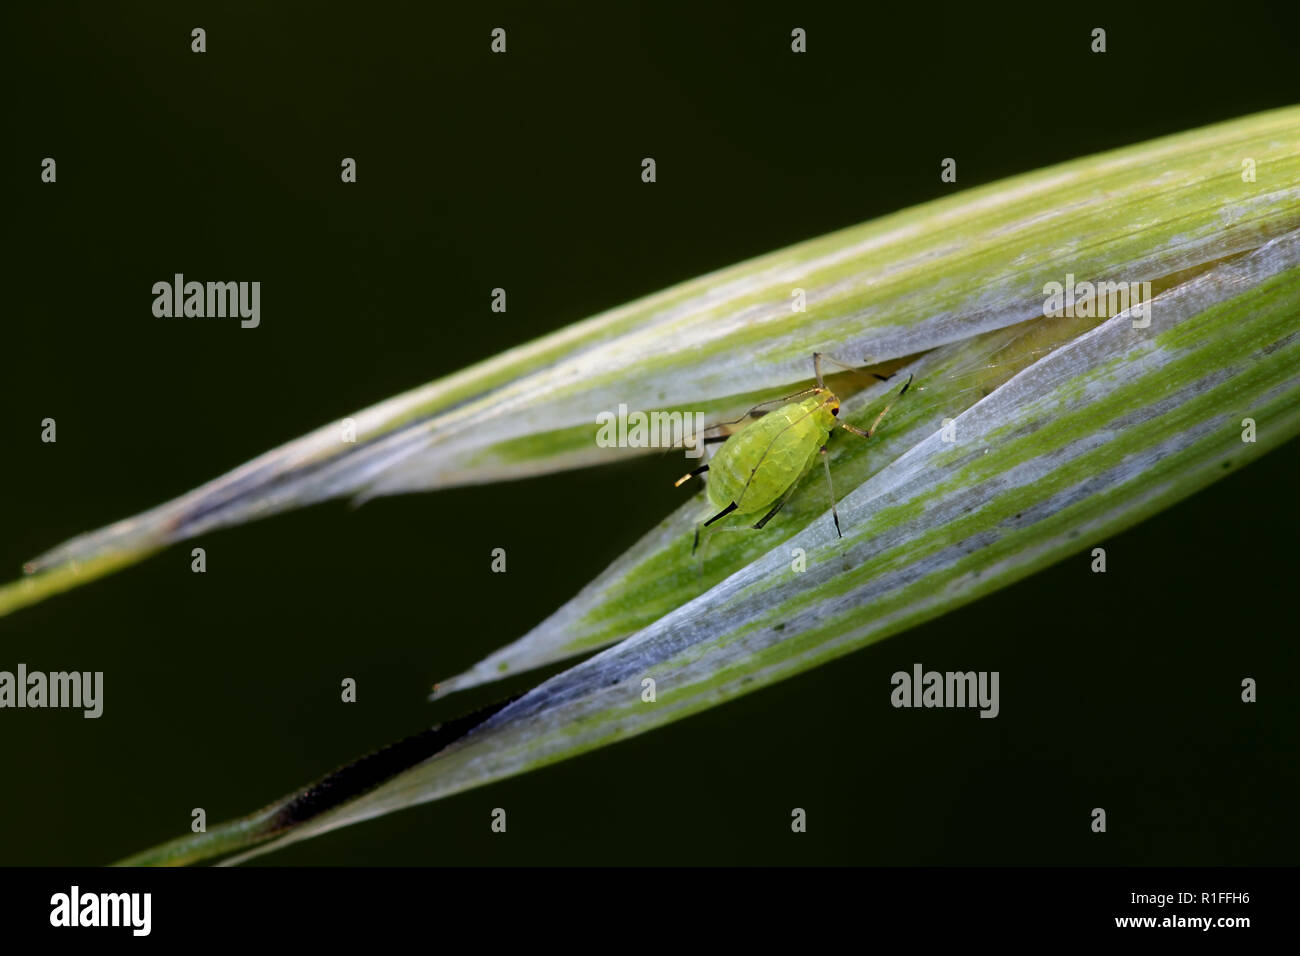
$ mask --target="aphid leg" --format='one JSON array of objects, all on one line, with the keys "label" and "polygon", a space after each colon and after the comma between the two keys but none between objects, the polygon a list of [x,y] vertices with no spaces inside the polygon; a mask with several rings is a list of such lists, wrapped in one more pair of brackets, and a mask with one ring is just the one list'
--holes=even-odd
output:
[{"label": "aphid leg", "polygon": [[[820,359],[824,359],[836,365],[845,370],[852,372],[864,372],[864,368],[852,366],[842,362],[824,353],[814,353],[814,362],[816,370],[820,368]],[[883,381],[887,381],[893,378],[898,372],[895,372],[885,375],[875,372],[869,373],[878,380]]]},{"label": "aphid leg", "polygon": [[[737,419],[715,422],[702,430],[706,432],[716,429],[739,424],[750,418],[759,418],[767,414],[770,410],[765,406],[777,406],[786,404],[795,398],[799,398],[815,393],[818,389],[810,388],[789,395],[759,403],[749,409]],[[706,436],[699,440],[701,445],[708,445],[726,441],[730,438],[732,433]]]},{"label": "aphid leg", "polygon": [[[860,372],[864,370],[844,363],[831,356],[821,353],[813,353],[814,367],[817,377],[818,384],[822,385],[821,361],[824,359],[836,365],[845,370],[853,372]],[[876,377],[883,378],[877,374]]]},{"label": "aphid leg", "polygon": [[[794,399],[818,392],[818,388],[809,388],[788,395],[758,403],[749,409],[737,419],[716,422],[706,427],[703,431],[709,431],[721,427],[739,424],[752,417],[761,417],[769,412],[764,406],[778,406],[786,404]],[[729,438],[729,434],[709,436],[702,439],[702,444],[707,444],[725,441]]]},{"label": "aphid leg", "polygon": [[[695,555],[700,546],[701,532],[701,528],[707,528],[721,518],[729,514],[738,507],[736,503],[732,501],[727,507],[704,522],[696,524],[694,540],[692,548],[692,556]],[[702,576],[704,556],[701,555],[698,571]]]},{"label": "aphid leg", "polygon": [[725,508],[704,522],[705,527],[710,525],[729,514],[737,509],[738,505],[733,501]]},{"label": "aphid leg", "polygon": [[752,526],[755,530],[761,530],[784,506],[792,495],[794,490],[793,486],[771,510],[762,517],[756,524]]},{"label": "aphid leg", "polygon": [[756,523],[752,526],[754,530],[762,530],[769,521],[779,512],[787,501],[783,498]]},{"label": "aphid leg", "polygon": [[691,478],[706,472],[709,470],[709,465],[705,464],[680,477],[675,483],[675,487],[679,487]]},{"label": "aphid leg", "polygon": [[[894,404],[892,400],[878,415],[868,430],[864,431],[847,423],[839,422],[839,426],[852,433],[868,439],[872,437],[881,421],[890,410]],[[903,396],[908,391],[914,377],[910,375],[894,401]]]},{"label": "aphid leg", "polygon": [[842,537],[836,503],[828,460],[827,446],[823,445],[820,450],[821,459],[824,466],[830,496],[833,518],[838,537]]}]

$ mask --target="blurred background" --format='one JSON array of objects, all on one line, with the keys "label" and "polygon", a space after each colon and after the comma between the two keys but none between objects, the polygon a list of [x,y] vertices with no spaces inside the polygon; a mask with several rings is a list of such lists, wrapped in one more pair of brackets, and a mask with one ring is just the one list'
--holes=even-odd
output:
[{"label": "blurred background", "polygon": [[[568,3],[321,5],[249,2],[149,9],[97,3],[8,6],[4,14],[6,317],[0,348],[0,579],[52,545],[159,503],[314,427],[599,311],[722,266],[961,189],[1061,161],[1300,100],[1296,22],[1266,7],[1141,10],[1127,3],[1005,14],[975,5]],[[267,864],[1263,864],[1297,859],[1296,542],[1300,532],[1296,442],[1106,544],[1109,573],[1093,575],[1083,555],[929,625],[671,727],[532,774],[330,834],[258,861]],[[530,685],[553,669],[429,704],[428,687],[517,637],[553,611],[679,503],[676,457],[658,456],[522,482],[379,500],[354,510],[340,501],[209,536],[0,621],[0,669],[104,671],[105,716],[85,721],[77,711],[0,711],[0,864],[105,863],[187,831],[194,806],[213,823],[251,811],[367,751]],[[888,676],[919,661],[928,668],[1000,670],[1002,715],[891,709]],[[153,318],[151,285],[178,272],[199,280],[261,280],[263,324]],[[489,833],[491,808],[508,809],[508,836]],[[190,573],[189,547],[207,548],[208,573]],[[790,808],[808,810],[809,833],[790,834]],[[1088,812],[1107,807],[1109,833],[1091,834]],[[507,548],[509,573],[489,573],[491,548]],[[1259,703],[1239,703],[1242,677],[1259,681]],[[489,54],[489,31],[508,30],[508,54]],[[339,183],[341,158],[358,160],[358,184]],[[358,680],[358,704],[339,703],[341,678]],[[939,182],[940,159],[957,158],[958,184]],[[43,157],[57,159],[57,185],[38,181]],[[489,313],[492,288],[507,289],[509,312]],[[58,444],[38,441],[44,417],[57,419]],[[807,30],[808,54],[789,52],[793,27]],[[1107,29],[1107,53],[1088,51],[1094,26]],[[639,181],[644,156],[657,159],[658,183]],[[192,28],[207,30],[207,53],[190,53]]]}]

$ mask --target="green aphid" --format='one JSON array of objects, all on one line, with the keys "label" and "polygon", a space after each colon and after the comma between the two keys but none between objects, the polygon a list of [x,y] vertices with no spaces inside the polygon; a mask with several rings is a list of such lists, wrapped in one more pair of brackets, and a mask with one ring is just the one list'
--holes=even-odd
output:
[{"label": "green aphid", "polygon": [[[694,549],[699,546],[700,530],[729,515],[763,514],[753,527],[760,530],[780,511],[804,476],[821,460],[825,469],[835,528],[841,534],[825,444],[837,426],[869,440],[891,406],[887,404],[867,431],[837,420],[841,401],[824,383],[821,369],[822,353],[812,354],[817,386],[754,407],[732,425],[773,404],[780,407],[763,414],[755,423],[731,435],[704,439],[708,441],[726,441],[710,462],[677,480],[678,487],[692,477],[708,471],[707,495],[717,513],[696,527]],[[912,381],[910,375],[898,396],[905,394]],[[875,376],[883,380],[890,376]]]}]

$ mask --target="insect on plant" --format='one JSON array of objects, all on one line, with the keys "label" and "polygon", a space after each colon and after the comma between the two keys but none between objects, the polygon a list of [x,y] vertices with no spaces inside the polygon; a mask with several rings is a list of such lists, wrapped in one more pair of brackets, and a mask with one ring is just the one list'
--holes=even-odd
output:
[{"label": "insect on plant", "polygon": [[[696,527],[692,552],[699,548],[700,530],[729,515],[763,514],[753,527],[760,530],[778,513],[819,458],[824,466],[836,532],[842,538],[825,444],[836,426],[869,440],[892,405],[887,403],[867,431],[838,420],[840,399],[824,384],[821,365],[824,358],[850,371],[858,370],[819,353],[812,354],[816,386],[754,406],[737,420],[712,426],[736,424],[756,414],[761,416],[756,423],[730,435],[704,438],[705,443],[725,442],[710,462],[677,479],[678,488],[692,477],[708,472],[707,493],[711,504],[719,511]],[[897,397],[904,395],[913,381],[910,375]],[[770,405],[780,406],[769,412],[760,411]],[[871,373],[883,381],[893,377]]]}]

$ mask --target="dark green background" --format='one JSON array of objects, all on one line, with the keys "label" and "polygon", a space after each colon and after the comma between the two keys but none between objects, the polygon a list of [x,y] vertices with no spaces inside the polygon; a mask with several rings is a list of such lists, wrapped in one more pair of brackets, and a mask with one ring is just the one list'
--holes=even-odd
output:
[{"label": "dark green background", "polygon": [[[4,13],[6,297],[0,364],[0,578],[52,544],[159,503],[320,424],[598,311],[698,274],[977,183],[1300,99],[1296,25],[1260,5],[1139,11],[1129,4],[1015,13],[927,4],[815,6],[803,2],[772,6],[687,4],[351,5],[332,15],[315,4],[54,4]],[[1300,447],[1295,442],[1148,523],[1108,542],[1109,574],[1093,575],[1082,556],[904,636],[653,734],[529,775],[332,834],[267,859],[274,864],[689,863],[1252,863],[1296,861],[1296,559]],[[338,502],[205,537],[209,573],[189,573],[189,545],[0,622],[0,668],[104,670],[105,717],[55,711],[0,711],[0,863],[102,863],[186,831],[195,805],[214,822],[246,812],[373,748],[500,695],[500,686],[429,705],[427,687],[518,636],[556,608],[680,502],[676,459],[652,459],[523,482],[380,500],[355,511]],[[1002,716],[989,722],[968,711],[897,711],[888,706],[889,674],[912,665],[1002,672]],[[263,282],[263,325],[154,319],[150,286],[173,275]],[[489,574],[489,549],[508,548],[510,573]],[[489,55],[489,30],[508,28],[509,54]],[[939,160],[958,158],[959,186],[939,183]],[[489,834],[489,810],[507,808],[509,835]],[[1239,680],[1258,678],[1260,703],[1239,703]],[[789,833],[790,807],[809,810],[809,833]],[[359,184],[339,183],[341,157],[359,160]],[[339,703],[341,677],[359,680],[359,704]],[[1109,833],[1089,833],[1091,807],[1109,809]],[[1091,27],[1108,29],[1109,53],[1089,54]],[[58,159],[58,185],[38,182],[42,157]],[[791,27],[808,29],[809,53],[789,53]],[[207,28],[208,53],[189,53],[191,27]],[[659,183],[641,184],[639,161],[656,157]],[[58,444],[38,441],[43,417],[58,419]],[[506,316],[487,309],[495,286],[510,294]]]}]

